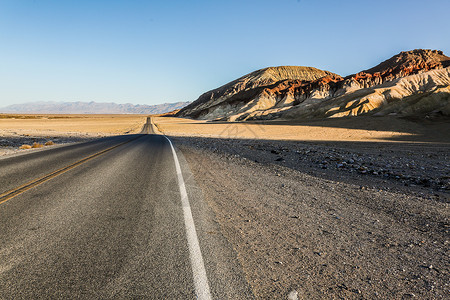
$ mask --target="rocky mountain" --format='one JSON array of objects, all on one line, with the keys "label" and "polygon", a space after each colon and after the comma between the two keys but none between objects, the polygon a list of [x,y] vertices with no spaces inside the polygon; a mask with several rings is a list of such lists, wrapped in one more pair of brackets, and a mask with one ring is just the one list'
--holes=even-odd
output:
[{"label": "rocky mountain", "polygon": [[[314,79],[288,78],[262,86],[256,86],[237,93],[230,98],[226,99],[214,97],[214,93],[209,92],[209,101],[202,96],[191,104],[181,110],[177,115],[203,119],[236,121],[243,120],[323,118],[362,115],[360,114],[414,116],[424,116],[432,114],[439,114],[450,115],[450,57],[445,56],[441,51],[420,49],[400,53],[372,68],[344,78],[338,75],[330,73],[322,76],[320,72],[316,73],[319,78]],[[223,91],[222,87],[217,90]]]},{"label": "rocky mountain", "polygon": [[161,114],[182,108],[191,102],[185,102],[169,103],[154,105],[134,105],[129,103],[125,104],[88,102],[34,102],[32,103],[28,103],[11,105],[0,109],[0,112],[9,113],[37,113],[72,114]]},{"label": "rocky mountain", "polygon": [[[321,70],[311,67],[289,66],[283,66],[281,67],[271,67],[255,71],[225,85],[205,93],[194,102],[180,110],[176,115],[182,117],[188,117],[206,119],[210,119],[221,118],[235,114],[237,110],[250,103],[250,101],[262,93],[265,88],[270,88],[277,83],[286,80],[296,80],[302,82],[308,82],[328,75],[335,76],[333,73]],[[265,103],[259,103],[258,109],[266,109]]]}]

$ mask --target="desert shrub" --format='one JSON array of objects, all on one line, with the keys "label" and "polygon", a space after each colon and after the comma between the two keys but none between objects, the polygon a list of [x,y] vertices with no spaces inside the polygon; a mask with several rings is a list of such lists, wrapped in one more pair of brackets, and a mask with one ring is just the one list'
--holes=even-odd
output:
[{"label": "desert shrub", "polygon": [[39,143],[35,142],[34,144],[33,142],[32,148],[41,148],[45,146]]},{"label": "desert shrub", "polygon": [[54,145],[54,142],[52,141],[48,141],[44,144],[45,146]]},{"label": "desert shrub", "polygon": [[33,147],[29,145],[23,145],[18,148],[20,149],[30,149]]}]

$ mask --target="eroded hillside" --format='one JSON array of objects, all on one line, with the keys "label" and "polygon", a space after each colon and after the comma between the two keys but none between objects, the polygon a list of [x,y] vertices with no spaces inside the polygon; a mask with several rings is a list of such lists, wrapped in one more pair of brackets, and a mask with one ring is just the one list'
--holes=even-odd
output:
[{"label": "eroded hillside", "polygon": [[[311,67],[287,66],[281,67],[272,67],[259,70],[246,75],[221,87],[207,92],[202,95],[194,102],[177,112],[177,116],[204,119],[213,119],[227,117],[237,114],[237,110],[250,103],[252,99],[263,93],[266,88],[270,89],[280,82],[287,80],[294,80],[302,82],[309,82],[327,76],[337,76],[336,74]],[[260,101],[255,109],[264,109],[271,108]]]},{"label": "eroded hillside", "polygon": [[419,49],[400,53],[372,68],[344,78],[329,72],[307,67],[283,67],[263,69],[242,77],[215,90],[205,93],[197,100],[178,112],[177,116],[201,119],[234,121],[268,119],[300,119],[357,116],[362,114],[377,115],[421,116],[450,115],[450,59],[440,51]]}]

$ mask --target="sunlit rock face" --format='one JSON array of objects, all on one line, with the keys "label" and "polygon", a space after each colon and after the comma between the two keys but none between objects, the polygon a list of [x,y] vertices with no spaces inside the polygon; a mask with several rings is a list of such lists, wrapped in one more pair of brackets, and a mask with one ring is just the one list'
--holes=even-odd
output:
[{"label": "sunlit rock face", "polygon": [[324,118],[365,115],[425,116],[431,114],[449,115],[450,89],[450,59],[440,51],[419,49],[400,53],[372,68],[344,78],[330,72],[308,67],[282,67],[262,69],[242,77],[219,88],[205,93],[198,99],[178,112],[177,116],[211,120],[223,120],[234,121],[251,120]]},{"label": "sunlit rock face", "polygon": [[185,117],[189,117],[201,119],[220,119],[230,117],[242,109],[265,109],[271,107],[270,103],[264,103],[265,99],[257,103],[256,107],[251,103],[258,98],[261,98],[265,89],[271,90],[273,86],[287,80],[292,81],[308,82],[329,75],[336,76],[332,73],[311,67],[287,66],[281,67],[272,67],[258,70],[242,77],[223,86],[205,93],[192,103],[178,112],[176,116]]}]

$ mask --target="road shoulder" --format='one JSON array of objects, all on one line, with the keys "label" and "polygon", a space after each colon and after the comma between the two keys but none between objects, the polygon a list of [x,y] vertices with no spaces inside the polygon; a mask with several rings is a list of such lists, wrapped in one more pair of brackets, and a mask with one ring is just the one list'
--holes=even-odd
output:
[{"label": "road shoulder", "polygon": [[294,289],[302,299],[330,297],[359,298],[397,298],[417,296],[424,298],[434,298],[445,297],[449,271],[445,253],[448,253],[448,243],[445,239],[448,228],[446,223],[448,203],[418,193],[386,188],[376,182],[365,187],[339,178],[332,180],[309,174],[277,164],[262,164],[241,156],[206,147],[201,138],[174,138],[175,143],[183,153],[208,206],[214,211],[221,233],[235,249],[247,279],[257,298],[286,298]]}]

